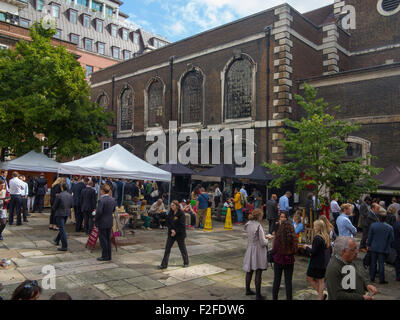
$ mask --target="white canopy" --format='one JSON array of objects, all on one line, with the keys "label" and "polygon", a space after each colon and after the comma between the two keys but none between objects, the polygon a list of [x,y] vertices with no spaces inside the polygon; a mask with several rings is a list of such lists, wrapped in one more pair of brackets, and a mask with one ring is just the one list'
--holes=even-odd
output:
[{"label": "white canopy", "polygon": [[97,176],[115,178],[125,178],[137,180],[145,180],[162,181],[171,182],[171,173],[160,169],[152,165],[137,157],[120,145],[118,144],[93,155],[74,161],[60,164],[59,171],[60,174],[65,174],[89,176]]},{"label": "white canopy", "polygon": [[31,171],[36,172],[52,172],[56,173],[58,170],[60,164],[57,162],[47,157],[45,154],[36,152],[33,150],[28,153],[20,157],[13,160],[4,162],[0,166],[2,170],[7,170]]}]

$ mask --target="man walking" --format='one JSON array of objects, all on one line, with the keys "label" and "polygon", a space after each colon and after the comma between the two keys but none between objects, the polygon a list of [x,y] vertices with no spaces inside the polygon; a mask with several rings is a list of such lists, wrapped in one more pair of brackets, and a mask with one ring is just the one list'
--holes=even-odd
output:
[{"label": "man walking", "polygon": [[35,188],[35,182],[33,177],[29,175],[28,180],[28,195],[27,208],[28,212],[33,212],[34,208],[35,194],[34,192]]},{"label": "man walking", "polygon": [[116,203],[115,199],[109,196],[110,191],[110,187],[106,184],[101,187],[101,198],[98,204],[95,217],[95,223],[99,231],[99,236],[100,244],[102,248],[102,257],[96,259],[99,261],[111,261],[111,232],[113,224],[113,213],[116,207]]},{"label": "man walking", "polygon": [[44,177],[44,173],[41,173],[39,178],[37,179],[36,180],[36,192],[34,208],[33,212],[35,212],[37,208],[38,209],[40,214],[41,213],[42,213],[44,205],[44,197],[47,191],[47,181]]},{"label": "man walking", "polygon": [[272,194],[271,199],[267,201],[266,216],[269,222],[269,233],[272,234],[274,226],[278,220],[279,219],[278,210],[277,200],[277,196],[276,194]]},{"label": "man walking", "polygon": [[376,274],[377,266],[377,261],[379,264],[379,276],[380,284],[386,284],[389,282],[385,281],[385,257],[389,254],[391,249],[391,245],[394,240],[394,231],[392,227],[388,224],[384,223],[387,215],[386,210],[380,207],[378,214],[379,221],[375,222],[370,225],[367,243],[368,249],[371,253],[370,276],[370,280],[374,283]]},{"label": "man walking", "polygon": [[363,231],[363,235],[360,246],[360,251],[365,252],[367,252],[367,241],[371,224],[379,221],[378,216],[379,212],[381,208],[377,203],[371,203],[371,208],[368,212],[368,214],[365,221],[363,221],[364,224],[362,225]]},{"label": "man walking", "polygon": [[[83,182],[81,177],[77,177],[79,178],[76,178],[76,182],[72,186],[72,192],[74,204],[75,221],[76,221],[75,227],[75,231],[78,232],[82,232],[83,230],[82,228],[83,218],[80,206],[80,199],[81,191],[85,188],[86,184]],[[87,184],[88,180],[86,177],[86,182]]]},{"label": "man walking", "polygon": [[73,206],[73,199],[72,195],[68,191],[68,186],[65,182],[62,185],[62,192],[56,195],[56,199],[52,208],[55,213],[56,222],[59,229],[59,233],[52,243],[58,246],[60,241],[62,245],[61,248],[58,248],[58,251],[67,251],[68,247],[67,239],[67,235],[65,227],[68,218],[71,214],[71,210]]},{"label": "man walking", "polygon": [[83,216],[84,222],[84,231],[85,231],[87,235],[89,235],[93,225],[93,218],[92,214],[95,209],[96,209],[97,201],[96,192],[93,186],[93,181],[88,181],[88,182],[85,188],[81,190],[80,199],[80,206],[81,212]]},{"label": "man walking", "polygon": [[279,202],[279,208],[281,212],[285,212],[288,216],[291,208],[289,205],[289,200],[292,195],[293,194],[289,191],[287,191],[284,195],[280,197]]},{"label": "man walking", "polygon": [[24,194],[25,186],[24,182],[19,179],[18,176],[19,176],[18,172],[13,172],[12,174],[12,178],[9,183],[10,193],[11,201],[10,199],[9,210],[9,225],[13,225],[14,215],[14,209],[16,210],[17,218],[17,226],[23,225],[22,224],[21,218],[22,198],[22,194]]}]

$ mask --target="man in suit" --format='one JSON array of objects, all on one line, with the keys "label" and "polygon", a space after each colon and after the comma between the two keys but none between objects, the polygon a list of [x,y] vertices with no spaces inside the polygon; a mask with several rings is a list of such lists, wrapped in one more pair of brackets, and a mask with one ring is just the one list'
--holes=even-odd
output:
[{"label": "man in suit", "polygon": [[269,233],[272,233],[273,227],[278,220],[279,218],[278,213],[277,200],[277,196],[276,194],[272,194],[271,199],[267,201],[266,207],[267,206],[266,216],[269,222]]},{"label": "man in suit", "polygon": [[84,189],[82,189],[80,196],[80,207],[84,220],[84,229],[87,235],[89,235],[93,224],[93,218],[92,213],[96,208],[97,203],[97,199],[96,192],[93,185],[93,181],[89,181]]},{"label": "man in suit", "polygon": [[82,177],[78,177],[77,179],[76,177],[76,181],[72,186],[72,192],[74,204],[74,210],[76,223],[75,226],[75,231],[77,232],[81,232],[85,231],[82,228],[83,218],[80,206],[80,199],[81,191],[85,188],[87,183],[90,180],[86,177],[83,183],[82,181]]},{"label": "man in suit", "polygon": [[102,257],[96,259],[99,261],[111,261],[111,233],[113,225],[113,213],[116,207],[116,202],[114,198],[110,197],[111,188],[106,184],[101,187],[101,197],[98,203],[95,218],[95,223],[99,231],[99,236],[100,244],[102,248]]},{"label": "man in suit", "polygon": [[368,216],[370,212],[370,207],[372,203],[372,199],[368,196],[361,202],[360,209],[360,223],[362,230],[363,234],[362,235],[362,239],[360,245],[360,251],[366,252],[366,245],[368,234],[369,229],[368,224]]},{"label": "man in suit", "polygon": [[385,260],[386,256],[390,254],[391,246],[394,239],[394,232],[393,227],[385,223],[384,223],[387,215],[386,210],[380,207],[378,214],[379,221],[375,222],[370,225],[367,243],[368,249],[371,253],[370,276],[371,281],[374,282],[376,274],[377,266],[377,261],[379,264],[379,276],[380,284],[386,284],[389,282],[385,281]]},{"label": "man in suit", "polygon": [[66,230],[65,228],[66,222],[68,218],[71,214],[71,210],[74,205],[73,197],[68,191],[68,186],[65,182],[62,185],[62,192],[56,195],[56,199],[52,208],[55,213],[56,222],[59,229],[59,232],[57,236],[52,242],[53,244],[58,246],[61,240],[62,247],[57,249],[60,251],[67,251],[68,247]]},{"label": "man in suit", "polygon": [[39,178],[37,179],[36,180],[36,194],[35,199],[33,212],[34,212],[38,209],[40,214],[41,213],[42,213],[44,205],[44,197],[47,191],[47,181],[44,177],[44,173],[41,173]]}]

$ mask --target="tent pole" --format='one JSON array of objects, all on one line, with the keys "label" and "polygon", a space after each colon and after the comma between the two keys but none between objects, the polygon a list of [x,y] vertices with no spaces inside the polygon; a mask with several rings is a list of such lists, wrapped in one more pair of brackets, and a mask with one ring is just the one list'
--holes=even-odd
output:
[{"label": "tent pole", "polygon": [[170,209],[171,197],[171,187],[172,181],[170,181],[169,185],[169,189],[168,204],[168,209]]}]

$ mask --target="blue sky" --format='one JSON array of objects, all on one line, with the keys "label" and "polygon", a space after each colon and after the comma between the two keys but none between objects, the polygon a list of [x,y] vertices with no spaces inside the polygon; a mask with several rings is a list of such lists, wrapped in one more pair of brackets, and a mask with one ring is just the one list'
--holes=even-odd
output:
[{"label": "blue sky", "polygon": [[121,8],[122,11],[130,15],[130,21],[146,30],[163,36],[167,38],[171,41],[177,41],[201,32],[230,22],[257,12],[262,11],[277,5],[287,2],[300,12],[306,12],[333,3],[333,0],[225,0],[124,0],[124,4]]}]

